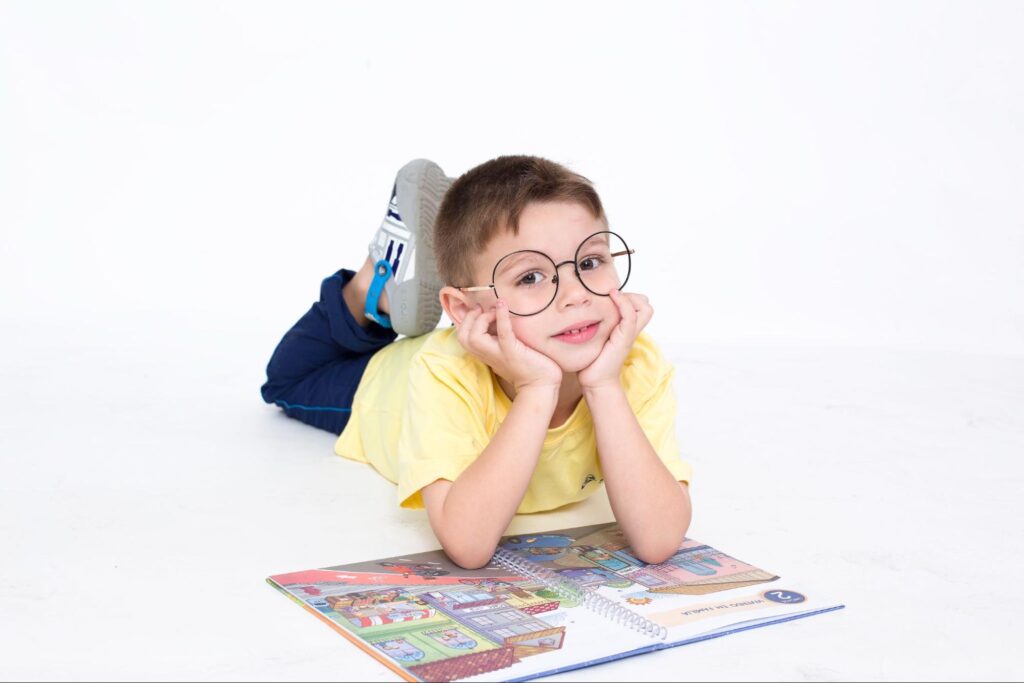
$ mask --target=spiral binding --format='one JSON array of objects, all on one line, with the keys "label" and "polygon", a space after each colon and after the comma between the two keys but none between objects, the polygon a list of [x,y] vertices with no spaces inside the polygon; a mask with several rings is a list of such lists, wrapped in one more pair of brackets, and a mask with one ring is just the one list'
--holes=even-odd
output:
[{"label": "spiral binding", "polygon": [[618,622],[649,637],[663,639],[667,638],[667,629],[631,610],[573,581],[563,578],[556,573],[513,552],[503,548],[498,548],[492,561],[499,566],[540,582],[566,599],[579,602],[588,608],[602,616]]}]

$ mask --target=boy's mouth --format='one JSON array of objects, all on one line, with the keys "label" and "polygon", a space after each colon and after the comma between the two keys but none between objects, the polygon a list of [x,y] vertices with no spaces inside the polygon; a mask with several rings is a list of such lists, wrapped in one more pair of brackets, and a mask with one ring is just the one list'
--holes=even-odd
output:
[{"label": "boy's mouth", "polygon": [[584,321],[573,325],[564,329],[552,337],[564,342],[576,344],[583,343],[593,338],[599,327],[600,321]]}]

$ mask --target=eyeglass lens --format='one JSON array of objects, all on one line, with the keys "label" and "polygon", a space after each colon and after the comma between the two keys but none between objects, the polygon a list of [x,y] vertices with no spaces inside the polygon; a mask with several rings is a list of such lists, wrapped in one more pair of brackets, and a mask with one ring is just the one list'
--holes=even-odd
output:
[{"label": "eyeglass lens", "polygon": [[[555,264],[547,255],[537,251],[524,250],[512,253],[502,258],[494,269],[495,294],[507,302],[510,312],[520,315],[533,315],[547,308],[556,296],[560,277],[576,277],[574,273],[569,273],[564,265],[559,277]],[[631,258],[625,242],[613,232],[601,232],[590,236],[580,244],[576,252],[575,265],[581,282],[586,289],[596,295],[607,296],[612,290],[624,286],[631,270]]]}]

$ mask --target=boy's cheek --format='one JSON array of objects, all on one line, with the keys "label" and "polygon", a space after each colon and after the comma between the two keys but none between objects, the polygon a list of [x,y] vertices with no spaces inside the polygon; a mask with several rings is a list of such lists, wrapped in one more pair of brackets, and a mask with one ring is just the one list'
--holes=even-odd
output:
[{"label": "boy's cheek", "polygon": [[543,346],[545,339],[544,335],[530,329],[526,326],[517,326],[514,320],[512,328],[517,339],[535,350],[539,349]]}]

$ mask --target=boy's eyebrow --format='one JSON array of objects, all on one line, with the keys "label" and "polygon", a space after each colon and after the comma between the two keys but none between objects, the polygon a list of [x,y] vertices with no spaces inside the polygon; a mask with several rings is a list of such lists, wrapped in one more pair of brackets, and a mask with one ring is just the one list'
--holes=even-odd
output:
[{"label": "boy's eyebrow", "polygon": [[[532,254],[542,254],[546,256],[554,262],[556,262],[547,252],[537,249],[524,248],[505,255],[502,259],[502,271],[510,267],[514,267],[517,262],[528,257]],[[608,246],[609,242],[609,237],[602,233],[591,237],[581,244],[578,248],[582,250],[597,244]]]},{"label": "boy's eyebrow", "polygon": [[518,262],[531,256],[536,256],[540,253],[544,253],[536,250],[521,250],[507,255],[501,259],[502,267],[502,271],[506,268],[513,267]]},{"label": "boy's eyebrow", "polygon": [[607,234],[602,233],[602,234],[595,235],[580,245],[579,249],[584,249],[593,245],[598,244],[608,246],[610,242],[610,239]]}]

